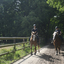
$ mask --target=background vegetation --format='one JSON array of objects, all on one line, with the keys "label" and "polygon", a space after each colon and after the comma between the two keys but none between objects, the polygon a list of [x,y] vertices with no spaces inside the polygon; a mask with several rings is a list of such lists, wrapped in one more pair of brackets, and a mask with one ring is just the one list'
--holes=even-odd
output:
[{"label": "background vegetation", "polygon": [[47,39],[46,41],[52,37],[52,34],[55,29],[56,24],[58,26],[59,26],[62,31],[63,34],[64,30],[63,31],[64,24],[64,3],[63,5],[64,1],[63,0],[59,1],[61,0],[19,0],[20,2],[20,3],[18,6],[16,1],[18,0],[2,0],[2,1],[0,0],[0,37],[23,37],[30,36],[31,28],[32,30],[33,26],[34,22],[37,26],[39,34],[39,36],[45,38],[43,39]]},{"label": "background vegetation", "polygon": [[[30,53],[31,49],[30,51],[30,47],[28,47],[22,50],[16,51],[12,53],[10,53],[6,55],[0,56],[0,64],[8,64],[13,63],[13,62],[18,60],[19,59],[20,59]],[[14,47],[12,46],[8,47],[5,47],[0,49],[0,54],[6,53],[7,52],[14,51]],[[24,46],[21,44],[16,46],[16,50],[20,49]],[[29,44],[28,41],[25,45],[26,46],[30,45]],[[34,48],[33,46],[33,50],[34,52]]]}]

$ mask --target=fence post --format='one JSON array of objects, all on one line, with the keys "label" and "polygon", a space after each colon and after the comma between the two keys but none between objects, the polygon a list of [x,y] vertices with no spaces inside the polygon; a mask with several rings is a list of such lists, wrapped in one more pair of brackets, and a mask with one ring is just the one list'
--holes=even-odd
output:
[{"label": "fence post", "polygon": [[25,40],[24,38],[23,41],[23,51],[25,48],[25,42],[24,44]]},{"label": "fence post", "polygon": [[15,39],[14,40],[14,53],[16,50]]}]

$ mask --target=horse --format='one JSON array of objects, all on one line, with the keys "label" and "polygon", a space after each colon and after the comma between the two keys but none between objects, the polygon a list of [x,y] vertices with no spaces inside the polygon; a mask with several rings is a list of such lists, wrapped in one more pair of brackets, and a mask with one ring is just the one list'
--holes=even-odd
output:
[{"label": "horse", "polygon": [[37,40],[35,32],[32,32],[31,35],[30,42],[31,54],[32,55],[33,55],[32,52],[32,45],[34,45],[35,47],[35,53],[34,54],[36,55],[36,44],[38,47],[38,52],[40,52],[39,48],[40,49],[38,42],[37,44]]},{"label": "horse", "polygon": [[60,47],[62,43],[62,41],[59,36],[58,32],[54,32],[53,35],[53,41],[54,39],[53,44],[55,48],[56,54],[55,52],[56,55],[60,54]]}]

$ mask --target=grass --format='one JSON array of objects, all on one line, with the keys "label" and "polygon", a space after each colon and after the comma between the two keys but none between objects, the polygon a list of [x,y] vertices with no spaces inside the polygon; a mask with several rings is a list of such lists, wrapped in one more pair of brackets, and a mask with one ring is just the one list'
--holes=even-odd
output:
[{"label": "grass", "polygon": [[[30,47],[29,47],[27,48],[26,48],[23,50],[16,51],[15,53],[11,53],[7,55],[1,56],[0,59],[0,64],[9,64],[15,61],[16,60],[17,60],[23,57],[24,56],[25,56],[31,52]],[[0,54],[14,50],[13,49],[13,47],[9,47],[11,48],[6,48],[0,49]],[[19,49],[23,47],[23,45],[18,45],[17,44],[16,49]],[[30,44],[28,43],[26,44],[24,45],[27,46]],[[33,52],[34,50],[34,45],[33,47]]]}]

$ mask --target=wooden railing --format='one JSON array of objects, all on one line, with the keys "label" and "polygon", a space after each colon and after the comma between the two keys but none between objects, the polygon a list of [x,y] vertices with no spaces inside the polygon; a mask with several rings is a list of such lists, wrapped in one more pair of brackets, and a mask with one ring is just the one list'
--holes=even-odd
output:
[{"label": "wooden railing", "polygon": [[[14,42],[15,43],[11,44],[0,45],[0,48],[12,46],[14,46],[13,51],[8,52],[0,54],[0,56],[6,55],[10,53],[15,53],[15,51],[21,50],[26,48],[29,47],[30,47],[30,45],[26,46],[25,47],[25,43],[26,43],[28,42],[24,40],[26,39],[29,40],[29,37],[0,37],[0,40],[14,40]],[[19,44],[23,44],[23,47],[20,49],[16,49],[16,45],[21,45]],[[23,41],[19,43],[16,43],[16,39],[22,39]]]}]

